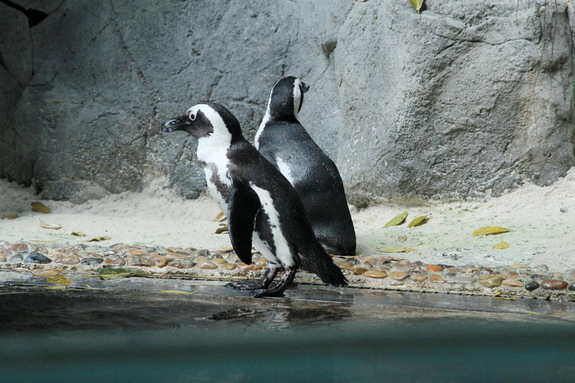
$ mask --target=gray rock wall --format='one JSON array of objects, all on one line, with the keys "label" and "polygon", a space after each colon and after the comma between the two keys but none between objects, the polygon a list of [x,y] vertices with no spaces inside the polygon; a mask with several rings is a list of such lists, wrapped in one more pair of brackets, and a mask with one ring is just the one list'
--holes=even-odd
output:
[{"label": "gray rock wall", "polygon": [[573,43],[569,15],[573,8],[566,1],[471,1],[427,0],[427,10],[418,15],[406,1],[381,0],[353,3],[349,1],[286,1],[242,0],[164,1],[20,0],[18,4],[45,12],[49,17],[30,29],[24,14],[0,2],[0,97],[0,177],[35,184],[45,198],[79,201],[128,190],[140,190],[155,179],[193,199],[204,189],[203,174],[194,162],[195,142],[183,134],[161,135],[157,129],[162,120],[183,113],[190,105],[207,100],[224,103],[237,115],[248,138],[252,138],[263,114],[271,86],[284,75],[296,75],[312,86],[299,119],[322,148],[338,163],[351,201],[358,204],[396,196],[475,196],[488,192],[499,193],[529,178],[540,184],[552,183],[573,164]]}]

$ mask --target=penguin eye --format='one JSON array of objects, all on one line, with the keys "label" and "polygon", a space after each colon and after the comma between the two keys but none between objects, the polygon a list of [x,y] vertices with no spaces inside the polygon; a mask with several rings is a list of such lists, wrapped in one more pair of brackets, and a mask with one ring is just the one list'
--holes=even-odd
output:
[{"label": "penguin eye", "polygon": [[190,121],[194,121],[196,119],[196,115],[194,113],[190,113],[188,117]]}]

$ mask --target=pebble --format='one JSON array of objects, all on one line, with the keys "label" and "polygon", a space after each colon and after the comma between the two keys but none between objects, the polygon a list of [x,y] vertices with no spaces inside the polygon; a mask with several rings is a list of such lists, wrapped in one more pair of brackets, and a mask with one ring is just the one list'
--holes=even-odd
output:
[{"label": "pebble", "polygon": [[104,261],[103,258],[98,258],[92,257],[94,258],[84,258],[81,260],[81,264],[90,266],[94,266],[99,265]]},{"label": "pebble", "polygon": [[212,262],[206,261],[201,263],[200,262],[199,267],[202,269],[217,269],[218,267],[217,265]]},{"label": "pebble", "polygon": [[568,287],[568,291],[575,291],[575,284],[570,284]]},{"label": "pebble", "polygon": [[568,283],[566,281],[562,280],[543,280],[540,285],[543,289],[550,290],[562,290],[567,288],[568,287]]},{"label": "pebble", "polygon": [[127,257],[127,264],[130,266],[142,266],[147,267],[154,266],[155,262],[147,257],[143,256],[135,255],[131,255]]},{"label": "pebble", "polygon": [[533,291],[539,287],[539,283],[535,281],[530,281],[525,284],[525,289],[529,291]]},{"label": "pebble", "polygon": [[196,264],[191,259],[187,258],[177,258],[175,259],[170,261],[170,265],[179,269],[185,269],[194,267]]},{"label": "pebble", "polygon": [[439,272],[443,271],[443,267],[438,265],[427,265],[426,270],[432,272]]},{"label": "pebble", "polygon": [[103,263],[107,264],[108,265],[113,265],[118,266],[123,265],[126,263],[123,257],[115,254],[115,255],[106,256],[104,259]]},{"label": "pebble", "polygon": [[20,253],[9,258],[8,261],[12,263],[17,263],[22,262],[24,258],[23,257]]},{"label": "pebble", "polygon": [[166,266],[170,262],[170,258],[160,255],[156,253],[152,253],[151,256],[154,262],[156,267],[162,268]]},{"label": "pebble", "polygon": [[35,253],[30,253],[24,260],[24,262],[31,263],[40,263],[44,264],[45,263],[51,263],[52,261],[51,259],[42,254],[34,252]]},{"label": "pebble", "polygon": [[497,274],[493,274],[491,275],[486,275],[479,278],[478,281],[481,284],[486,287],[491,288],[500,286],[504,278],[501,275]]},{"label": "pebble", "polygon": [[402,271],[392,271],[389,273],[389,277],[395,280],[402,281],[406,279],[410,276],[409,273]]},{"label": "pebble", "polygon": [[226,260],[222,258],[215,258],[211,261],[214,263],[219,264],[223,264],[228,263],[227,260]]},{"label": "pebble", "polygon": [[7,258],[6,257],[4,254],[0,253],[0,262],[5,262]]},{"label": "pebble", "polygon": [[24,252],[28,250],[28,246],[24,243],[20,242],[16,243],[15,243],[10,246],[10,250],[15,252],[19,251],[20,252]]},{"label": "pebble", "polygon": [[365,273],[365,272],[369,270],[363,267],[358,267],[354,269],[354,273],[352,274],[357,275],[361,275]]},{"label": "pebble", "polygon": [[224,265],[220,266],[226,270],[230,271],[236,269],[238,265],[230,263],[225,263],[227,264],[222,264]]},{"label": "pebble", "polygon": [[430,274],[429,277],[430,282],[435,283],[445,283],[445,281],[440,275],[436,274]]},{"label": "pebble", "polygon": [[132,256],[139,256],[144,255],[144,252],[142,250],[138,249],[132,249],[125,252],[125,255]]},{"label": "pebble", "polygon": [[446,282],[453,284],[470,284],[476,282],[477,280],[476,278],[468,276],[451,276],[445,280],[448,281]]},{"label": "pebble", "polygon": [[522,282],[516,279],[505,279],[500,283],[505,286],[518,287],[522,287],[524,286]]},{"label": "pebble", "polygon": [[383,279],[388,277],[388,274],[382,271],[374,270],[369,270],[365,272],[362,275],[369,278],[379,279]]},{"label": "pebble", "polygon": [[427,275],[419,273],[416,273],[411,275],[411,279],[417,282],[422,282],[426,280],[427,279]]}]

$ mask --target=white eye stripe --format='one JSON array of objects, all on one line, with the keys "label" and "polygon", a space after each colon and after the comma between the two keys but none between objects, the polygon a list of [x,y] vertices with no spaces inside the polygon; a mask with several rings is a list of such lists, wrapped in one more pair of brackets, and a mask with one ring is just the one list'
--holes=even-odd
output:
[{"label": "white eye stripe", "polygon": [[196,114],[195,114],[192,112],[191,111],[188,115],[188,118],[192,121],[194,121],[196,118]]}]

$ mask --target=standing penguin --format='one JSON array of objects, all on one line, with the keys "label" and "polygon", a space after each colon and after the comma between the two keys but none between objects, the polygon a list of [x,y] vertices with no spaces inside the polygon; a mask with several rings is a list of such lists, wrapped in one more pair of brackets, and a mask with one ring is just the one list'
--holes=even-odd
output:
[{"label": "standing penguin", "polygon": [[310,88],[295,77],[285,77],[276,83],[272,89],[266,113],[255,137],[255,145],[259,152],[275,166],[279,169],[299,193],[317,238],[321,243],[339,253],[347,255],[355,255],[356,245],[356,235],[345,195],[342,179],[335,164],[312,139],[296,117],[301,109],[305,92]]},{"label": "standing penguin", "polygon": [[[343,286],[348,283],[342,272],[332,261],[314,235],[313,230],[306,216],[304,207],[297,193],[285,177],[250,144],[244,138],[238,121],[228,109],[216,103],[194,105],[182,116],[166,121],[161,128],[162,132],[185,131],[198,139],[197,157],[204,169],[209,192],[223,211],[227,212],[229,233],[232,245],[239,258],[248,265],[252,261],[252,243],[268,261],[268,266],[261,280],[231,283],[226,286],[238,289],[256,290],[251,294],[255,297],[281,296],[294,279],[297,268],[301,267],[318,275],[323,282],[336,286]],[[279,282],[272,285],[273,279],[281,268],[284,272]]]}]

